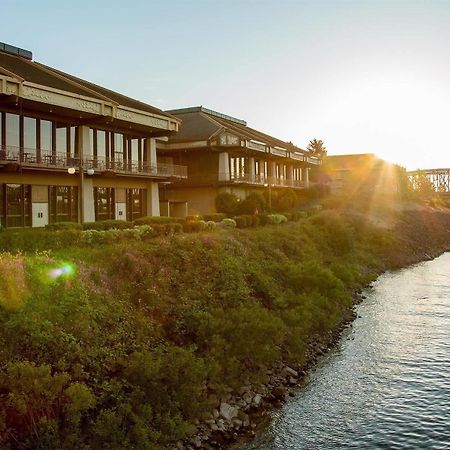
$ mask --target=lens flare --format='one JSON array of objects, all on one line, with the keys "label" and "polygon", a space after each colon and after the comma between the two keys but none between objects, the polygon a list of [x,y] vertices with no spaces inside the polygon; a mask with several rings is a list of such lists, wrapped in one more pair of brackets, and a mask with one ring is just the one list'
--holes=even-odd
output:
[{"label": "lens flare", "polygon": [[73,267],[69,264],[65,264],[65,265],[59,268],[53,269],[50,272],[50,278],[54,279],[58,278],[62,276],[68,276],[72,275],[74,271]]}]

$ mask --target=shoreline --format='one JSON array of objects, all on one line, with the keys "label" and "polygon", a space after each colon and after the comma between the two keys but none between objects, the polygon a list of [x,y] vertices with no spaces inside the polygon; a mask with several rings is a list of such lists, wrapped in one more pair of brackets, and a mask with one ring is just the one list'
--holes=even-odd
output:
[{"label": "shoreline", "polygon": [[268,371],[269,381],[256,389],[243,386],[239,391],[239,395],[224,399],[221,403],[233,408],[243,408],[247,420],[241,420],[239,413],[234,417],[230,417],[223,430],[217,429],[209,433],[208,427],[212,422],[222,418],[222,408],[218,409],[213,419],[198,423],[196,433],[183,442],[179,441],[175,448],[179,450],[209,449],[230,450],[238,450],[245,444],[250,442],[256,437],[257,433],[270,423],[274,411],[281,409],[289,397],[295,397],[299,389],[305,386],[307,377],[325,355],[337,346],[345,330],[352,326],[353,321],[358,317],[354,308],[365,299],[364,290],[369,289],[374,281],[385,272],[400,270],[422,262],[433,260],[450,250],[449,245],[438,245],[437,247],[411,254],[400,255],[403,263],[399,265],[398,254],[396,261],[392,264],[387,263],[386,267],[378,272],[374,279],[354,292],[352,304],[346,312],[343,321],[332,330],[321,336],[315,336],[313,340],[307,343],[307,354],[306,361],[302,364],[287,364],[282,361]]}]

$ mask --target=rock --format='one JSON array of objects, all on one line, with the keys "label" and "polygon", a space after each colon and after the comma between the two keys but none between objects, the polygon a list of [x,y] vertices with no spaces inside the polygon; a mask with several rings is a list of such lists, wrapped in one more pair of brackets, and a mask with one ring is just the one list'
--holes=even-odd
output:
[{"label": "rock", "polygon": [[253,398],[253,404],[257,407],[262,404],[261,403],[262,399],[261,394],[256,394]]},{"label": "rock", "polygon": [[185,447],[182,441],[178,441],[176,444],[176,448],[179,450],[184,450],[185,448]]},{"label": "rock", "polygon": [[290,377],[289,380],[289,384],[294,385],[295,385],[299,382],[298,381],[296,378],[292,377]]},{"label": "rock", "polygon": [[242,421],[236,418],[235,419],[234,418],[232,422],[234,427],[234,428],[239,429],[242,427],[243,423]]},{"label": "rock", "polygon": [[216,419],[219,418],[220,414],[218,410],[216,409],[214,409],[212,414],[214,415],[212,416]]},{"label": "rock", "polygon": [[272,394],[278,399],[282,399],[285,397],[286,393],[286,388],[282,386],[278,386],[273,389]]},{"label": "rock", "polygon": [[196,436],[190,441],[194,447],[199,448],[203,447],[202,446],[202,442],[201,439],[197,436]]},{"label": "rock", "polygon": [[225,402],[220,403],[220,416],[229,421],[230,421],[235,417],[238,415],[239,409],[236,407],[234,407]]},{"label": "rock", "polygon": [[298,378],[298,372],[290,367],[289,366],[285,366],[282,371],[285,376],[288,375],[293,377]]}]

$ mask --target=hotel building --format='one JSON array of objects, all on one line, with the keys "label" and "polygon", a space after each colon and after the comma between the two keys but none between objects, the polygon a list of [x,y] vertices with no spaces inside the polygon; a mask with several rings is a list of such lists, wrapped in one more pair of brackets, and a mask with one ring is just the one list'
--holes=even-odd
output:
[{"label": "hotel building", "polygon": [[156,140],[176,134],[181,123],[177,117],[146,104],[34,61],[30,52],[0,42],[0,222],[3,227],[40,227],[50,223],[65,221],[88,222],[109,219],[129,220],[148,215],[160,215],[159,184],[187,177],[186,166],[171,164],[169,157],[163,162],[157,160]]},{"label": "hotel building", "polygon": [[167,111],[183,121],[178,133],[170,136],[167,142],[157,142],[158,159],[170,164],[174,163],[183,165],[188,167],[189,178],[175,179],[161,188],[161,202],[165,215],[180,215],[185,204],[188,214],[203,214],[215,211],[215,198],[221,192],[232,192],[242,199],[252,192],[260,192],[284,189],[302,190],[309,187],[309,170],[321,164],[321,159],[313,156],[308,152],[288,143],[248,127],[245,121],[201,107],[196,107]]}]

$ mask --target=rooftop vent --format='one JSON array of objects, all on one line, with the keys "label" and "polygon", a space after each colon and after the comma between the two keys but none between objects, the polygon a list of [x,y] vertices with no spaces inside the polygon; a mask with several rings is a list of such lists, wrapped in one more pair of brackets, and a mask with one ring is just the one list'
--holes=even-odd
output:
[{"label": "rooftop vent", "polygon": [[0,42],[0,52],[7,53],[12,55],[17,56],[30,60],[32,60],[32,52],[27,50],[23,49],[4,43]]}]

